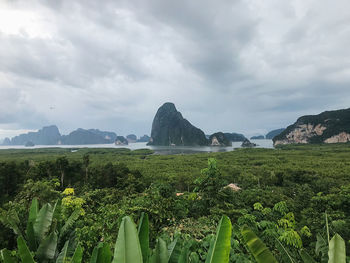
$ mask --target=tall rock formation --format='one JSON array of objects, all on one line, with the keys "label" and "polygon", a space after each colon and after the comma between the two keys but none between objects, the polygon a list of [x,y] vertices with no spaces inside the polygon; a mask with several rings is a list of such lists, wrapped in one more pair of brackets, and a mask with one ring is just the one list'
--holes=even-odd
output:
[{"label": "tall rock formation", "polygon": [[182,146],[201,146],[208,145],[208,141],[205,136],[204,132],[191,124],[188,120],[184,119],[181,113],[177,111],[176,106],[172,103],[169,102],[162,105],[158,110],[154,118],[152,125],[151,137],[149,145],[160,145],[167,146],[171,145]]},{"label": "tall rock formation", "polygon": [[324,143],[341,143],[350,141],[350,108],[348,109],[331,111],[327,111],[317,115],[311,115],[300,117],[294,124],[289,126],[280,134],[273,138],[274,145],[287,144]]}]

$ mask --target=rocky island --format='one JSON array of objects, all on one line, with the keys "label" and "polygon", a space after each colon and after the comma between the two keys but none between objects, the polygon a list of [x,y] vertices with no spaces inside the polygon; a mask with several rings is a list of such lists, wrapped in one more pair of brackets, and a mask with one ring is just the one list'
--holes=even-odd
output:
[{"label": "rocky island", "polygon": [[30,132],[16,136],[11,139],[7,138],[3,141],[3,145],[25,145],[29,142],[35,145],[68,145],[101,144],[105,144],[114,143],[118,136],[114,132],[102,131],[95,129],[88,129],[88,130],[80,128],[72,132],[67,135],[61,135],[56,125],[52,125],[50,126],[46,126],[36,132]]},{"label": "rocky island", "polygon": [[253,136],[249,139],[254,140],[260,140],[265,139],[265,136],[261,135],[256,135],[258,136]]},{"label": "rocky island", "polygon": [[350,109],[342,109],[344,110],[327,111],[317,115],[309,115],[300,117],[295,123],[289,126],[280,134],[273,138],[274,145],[289,144],[321,143],[344,143],[350,141]]},{"label": "rocky island", "polygon": [[155,116],[152,124],[151,137],[148,145],[177,146],[204,146],[208,145],[208,141],[203,131],[198,128],[194,126],[187,120],[183,118],[182,114],[178,111],[173,103],[167,102],[160,107],[157,112]]},{"label": "rocky island", "polygon": [[209,145],[212,146],[232,146],[232,141],[231,141],[227,138],[223,132],[219,132],[212,134],[209,138]]}]

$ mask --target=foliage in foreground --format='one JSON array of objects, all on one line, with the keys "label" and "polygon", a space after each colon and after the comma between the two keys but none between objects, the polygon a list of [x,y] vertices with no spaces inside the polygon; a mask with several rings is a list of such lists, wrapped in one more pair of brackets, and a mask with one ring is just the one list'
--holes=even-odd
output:
[{"label": "foliage in foreground", "polygon": [[[83,249],[73,236],[63,240],[68,230],[74,223],[81,211],[77,209],[62,223],[62,209],[61,200],[57,201],[53,207],[49,204],[45,204],[40,210],[38,201],[34,199],[30,207],[26,230],[22,232],[18,226],[18,215],[14,212],[2,218],[3,223],[9,227],[18,235],[17,242],[17,251],[2,249],[0,253],[0,260],[6,263],[18,262],[18,260],[24,263],[47,262],[65,263],[63,262],[79,263],[83,261]],[[129,216],[123,217],[119,227],[118,237],[115,243],[113,256],[108,243],[101,241],[94,249],[89,262],[94,263],[196,263],[202,262],[200,256],[192,248],[194,244],[184,240],[179,236],[168,243],[158,236],[154,249],[150,248],[149,225],[148,215],[143,213],[140,219],[138,228]],[[231,240],[233,231],[230,219],[226,216],[222,216],[215,235],[210,240],[210,245],[205,258],[205,263],[226,263],[230,262]],[[241,241],[247,246],[250,253],[258,263],[277,263],[275,256],[246,224],[242,227],[236,226],[241,236]],[[316,251],[323,251],[321,262],[327,261],[326,253],[328,249],[328,263],[346,263],[345,241],[337,234],[327,243],[320,239],[316,246]],[[317,262],[302,248],[299,252],[304,263]],[[57,248],[61,242],[65,242],[60,252]],[[290,262],[296,262],[287,252]],[[286,252],[286,248],[281,244],[282,249]]]},{"label": "foliage in foreground", "polygon": [[[80,149],[76,152],[48,149],[37,152],[17,151],[0,151],[0,214],[18,213],[20,230],[25,234],[27,218],[27,212],[33,198],[38,198],[40,204],[51,203],[53,208],[56,199],[63,197],[62,191],[66,187],[75,189],[76,193],[61,203],[64,207],[63,221],[67,219],[75,209],[82,208],[80,216],[75,222],[75,231],[67,231],[75,236],[84,250],[83,261],[89,262],[95,246],[101,240],[113,249],[122,217],[128,215],[137,220],[143,211],[149,215],[149,246],[155,250],[158,237],[169,244],[175,239],[192,244],[190,251],[198,255],[200,262],[204,262],[210,246],[211,237],[222,214],[226,214],[239,228],[247,225],[271,251],[278,262],[302,262],[305,252],[317,262],[328,262],[328,245],[332,237],[337,233],[341,235],[347,244],[350,239],[350,161],[350,148],[346,145],[310,146],[294,146],[273,150],[262,149],[240,150],[234,152],[187,155],[169,155],[165,156],[122,154],[111,150],[93,149]],[[254,262],[254,258],[248,251],[242,236],[234,224],[231,240],[230,262]],[[17,236],[0,222],[0,247],[5,247],[12,251],[17,250]],[[224,186],[233,183],[238,185],[242,190],[232,191]],[[329,227],[324,226],[324,211],[328,213]],[[211,160],[206,169],[202,169],[209,157],[215,157],[217,161]],[[66,238],[56,248],[58,254],[62,251]],[[68,162],[57,161],[64,155]],[[64,171],[63,186],[60,180]],[[83,158],[86,152],[90,158]],[[346,246],[348,255],[350,246]]]}]

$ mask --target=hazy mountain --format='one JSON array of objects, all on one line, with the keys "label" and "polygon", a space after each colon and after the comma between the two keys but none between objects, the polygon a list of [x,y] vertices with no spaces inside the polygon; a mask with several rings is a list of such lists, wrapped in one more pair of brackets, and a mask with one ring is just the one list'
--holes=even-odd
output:
[{"label": "hazy mountain", "polygon": [[285,129],[286,128],[279,128],[281,129],[276,129],[271,131],[267,133],[265,137],[267,138],[265,139],[272,139],[276,136],[282,133]]},{"label": "hazy mountain", "polygon": [[140,137],[137,141],[138,142],[149,142],[150,138],[148,135],[144,135]]},{"label": "hazy mountain", "polygon": [[235,133],[224,133],[227,139],[228,139],[233,142],[240,142],[245,140],[246,138],[243,134]]},{"label": "hazy mountain", "polygon": [[265,136],[261,135],[256,135],[258,136],[253,136],[249,139],[259,140],[260,139],[265,139]]},{"label": "hazy mountain", "polygon": [[93,129],[86,130],[84,129],[80,128],[76,130],[67,135],[65,135],[61,136],[60,141],[59,143],[65,145],[74,145],[95,144],[105,144],[114,143],[117,137],[117,135],[113,132],[99,131],[101,130]]},{"label": "hazy mountain", "polygon": [[10,145],[24,145],[28,142],[32,142],[36,145],[56,145],[59,141],[61,137],[61,135],[56,125],[50,125],[52,126],[48,126],[44,127],[36,132],[31,132],[13,137],[10,141],[10,143],[7,139],[5,143],[6,143]]},{"label": "hazy mountain", "polygon": [[133,143],[137,141],[137,136],[134,134],[130,134],[126,136],[126,140],[127,139],[129,143]]}]

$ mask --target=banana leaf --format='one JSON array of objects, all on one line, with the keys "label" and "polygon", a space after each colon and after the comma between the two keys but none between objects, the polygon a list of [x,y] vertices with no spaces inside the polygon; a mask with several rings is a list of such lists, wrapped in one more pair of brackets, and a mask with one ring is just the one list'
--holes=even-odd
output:
[{"label": "banana leaf", "polygon": [[231,241],[232,227],[230,219],[227,216],[223,216],[221,219],[217,228],[216,236],[213,239],[210,246],[207,257],[205,262],[208,263],[224,263],[229,262],[229,257],[231,246]]},{"label": "banana leaf", "polygon": [[117,240],[115,245],[114,256],[112,263],[143,263],[142,254],[137,231],[136,226],[129,216],[125,216],[122,220],[119,230]]},{"label": "banana leaf", "polygon": [[258,263],[278,263],[277,261],[270,251],[262,241],[257,237],[253,231],[246,226],[244,226],[241,231],[243,238],[249,249],[252,254]]}]

